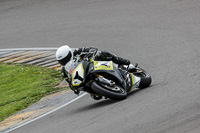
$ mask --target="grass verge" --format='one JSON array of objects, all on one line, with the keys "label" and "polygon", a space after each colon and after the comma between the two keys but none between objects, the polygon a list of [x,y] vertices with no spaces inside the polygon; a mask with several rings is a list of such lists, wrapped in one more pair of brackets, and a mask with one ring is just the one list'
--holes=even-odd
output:
[{"label": "grass verge", "polygon": [[29,65],[15,64],[6,64],[0,63],[0,122],[2,121],[6,118],[12,115],[25,108],[34,103],[40,99],[44,96],[52,92],[56,91],[56,90],[55,86],[61,81],[61,77],[60,72],[53,69],[49,69],[47,68]]}]

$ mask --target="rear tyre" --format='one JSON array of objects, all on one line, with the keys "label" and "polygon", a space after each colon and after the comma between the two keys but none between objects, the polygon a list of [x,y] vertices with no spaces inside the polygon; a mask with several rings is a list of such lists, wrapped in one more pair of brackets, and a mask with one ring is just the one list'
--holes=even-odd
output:
[{"label": "rear tyre", "polygon": [[91,85],[91,87],[96,93],[111,99],[117,100],[121,100],[126,99],[127,95],[127,92],[121,87],[117,85],[116,84],[113,88],[109,87],[109,90],[105,85],[104,88],[101,84],[100,86],[95,80]]}]

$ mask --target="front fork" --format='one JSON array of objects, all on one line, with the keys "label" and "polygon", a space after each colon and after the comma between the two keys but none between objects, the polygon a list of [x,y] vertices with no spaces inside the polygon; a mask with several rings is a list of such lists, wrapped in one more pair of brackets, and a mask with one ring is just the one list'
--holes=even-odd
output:
[{"label": "front fork", "polygon": [[141,78],[134,75],[133,73],[129,73],[127,80],[126,79],[127,84],[126,91],[129,92],[133,90],[135,89],[133,88],[138,88],[141,80]]}]

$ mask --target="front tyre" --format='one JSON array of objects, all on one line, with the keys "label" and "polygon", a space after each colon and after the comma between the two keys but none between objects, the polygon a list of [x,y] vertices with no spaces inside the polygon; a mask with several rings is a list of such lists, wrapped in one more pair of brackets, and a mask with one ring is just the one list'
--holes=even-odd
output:
[{"label": "front tyre", "polygon": [[139,88],[141,88],[142,89],[147,87],[150,86],[151,82],[152,82],[152,78],[151,78],[150,74],[149,74],[144,70],[143,69],[138,67],[137,69],[142,72],[134,73],[134,75],[141,78],[140,85],[139,83]]},{"label": "front tyre", "polygon": [[104,88],[101,84],[100,86],[95,80],[91,85],[92,90],[98,94],[99,94],[108,98],[115,100],[121,100],[126,99],[127,95],[127,92],[121,87],[117,85],[115,85],[112,89],[111,87],[107,88],[105,85]]}]

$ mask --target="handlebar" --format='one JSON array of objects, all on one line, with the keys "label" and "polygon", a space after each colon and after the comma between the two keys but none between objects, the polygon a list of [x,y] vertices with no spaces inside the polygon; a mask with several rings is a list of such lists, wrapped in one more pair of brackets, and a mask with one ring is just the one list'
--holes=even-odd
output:
[{"label": "handlebar", "polygon": [[96,48],[94,49],[90,49],[89,52],[81,52],[81,54],[77,55],[74,57],[75,61],[84,60],[88,61],[89,60],[95,56],[98,51],[98,49]]}]

